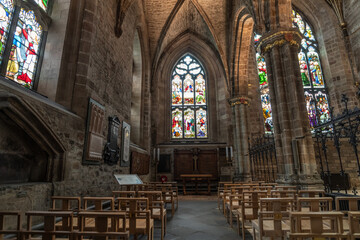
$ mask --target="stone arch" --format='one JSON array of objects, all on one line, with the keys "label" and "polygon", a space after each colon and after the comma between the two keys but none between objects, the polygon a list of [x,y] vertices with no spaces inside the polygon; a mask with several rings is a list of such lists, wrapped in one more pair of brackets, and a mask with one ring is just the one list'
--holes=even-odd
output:
[{"label": "stone arch", "polygon": [[64,172],[66,157],[66,149],[57,135],[51,129],[51,128],[33,108],[29,104],[12,94],[5,92],[0,92],[0,120],[1,126],[0,130],[3,134],[0,140],[0,146],[1,172],[2,176],[17,171],[16,175],[21,173],[24,175],[11,180],[18,183],[31,182],[43,182],[62,181],[64,178]]},{"label": "stone arch", "polygon": [[[203,39],[193,33],[185,32],[177,37],[175,41],[170,44],[163,52],[155,66],[152,87],[153,104],[152,121],[155,125],[156,133],[153,133],[153,143],[166,142],[171,141],[170,129],[170,77],[174,66],[181,56],[187,53],[191,53],[195,57],[202,63],[207,75],[208,87],[208,99],[209,131],[209,142],[225,140],[227,131],[227,124],[220,125],[219,116],[227,114],[227,100],[229,96],[228,89],[224,67],[220,58],[219,54],[216,49]],[[227,117],[223,122],[228,121]]]}]

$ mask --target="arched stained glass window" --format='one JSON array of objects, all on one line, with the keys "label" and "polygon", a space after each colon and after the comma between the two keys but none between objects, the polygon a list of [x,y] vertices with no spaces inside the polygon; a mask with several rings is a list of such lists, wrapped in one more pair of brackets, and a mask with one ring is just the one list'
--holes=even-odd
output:
[{"label": "arched stained glass window", "polygon": [[[298,55],[301,75],[302,79],[307,110],[311,129],[320,123],[326,122],[330,120],[330,116],[328,96],[326,92],[325,81],[323,74],[319,55],[318,44],[310,26],[300,14],[293,9],[292,14],[293,26],[299,29],[303,37],[301,44],[301,49]],[[256,56],[258,67],[260,90],[263,113],[264,118],[265,132],[272,132],[273,130],[272,124],[271,107],[267,82],[266,64],[264,59],[257,51]],[[255,33],[254,37],[256,48],[261,36]]]},{"label": "arched stained glass window", "polygon": [[[264,57],[261,56],[259,52],[257,52],[256,55],[256,61],[258,69],[259,80],[262,109],[263,113],[264,121],[265,132],[268,133],[272,133],[273,131],[272,113],[268,86],[267,73],[266,65]],[[258,42],[261,37],[262,36],[255,33],[254,36],[255,46],[257,46]]]},{"label": "arched stained glass window", "polygon": [[178,61],[173,70],[171,78],[172,114],[171,113],[172,121],[172,139],[203,139],[208,137],[207,103],[206,88],[206,76],[203,68],[199,61],[190,54],[187,54]]},{"label": "arched stained glass window", "polygon": [[[0,25],[1,49],[0,54],[1,74],[14,81],[28,88],[33,88],[34,86],[35,76],[38,71],[38,63],[40,59],[40,49],[42,48],[44,35],[44,20],[40,23],[39,19],[44,19],[48,10],[48,0],[44,0],[26,1],[20,0],[16,2],[13,0],[0,0]],[[40,14],[42,16],[37,16],[36,14]]]}]

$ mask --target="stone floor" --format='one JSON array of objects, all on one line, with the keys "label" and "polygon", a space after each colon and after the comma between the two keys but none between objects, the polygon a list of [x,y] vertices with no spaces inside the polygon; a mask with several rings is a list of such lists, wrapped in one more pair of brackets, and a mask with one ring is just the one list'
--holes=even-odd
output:
[{"label": "stone floor", "polygon": [[[240,240],[240,238],[235,230],[230,228],[224,216],[220,212],[217,207],[216,197],[198,196],[186,196],[180,198],[179,207],[174,216],[175,217],[171,217],[171,211],[168,211],[167,233],[164,240]],[[160,228],[155,229],[154,239],[160,239]],[[246,239],[253,239],[249,233]],[[159,226],[159,222],[156,222],[156,226]],[[147,239],[143,237],[142,239]]]}]

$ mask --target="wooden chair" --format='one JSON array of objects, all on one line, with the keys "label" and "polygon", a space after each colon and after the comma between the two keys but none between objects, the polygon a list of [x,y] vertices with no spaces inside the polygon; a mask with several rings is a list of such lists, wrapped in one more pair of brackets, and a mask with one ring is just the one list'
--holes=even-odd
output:
[{"label": "wooden chair", "polygon": [[149,208],[151,212],[151,216],[153,219],[157,219],[161,221],[161,240],[163,240],[166,233],[166,210],[164,202],[162,196],[162,192],[160,191],[138,191],[138,197],[144,198],[148,198],[149,202]]},{"label": "wooden chair", "polygon": [[259,202],[260,198],[264,198],[268,197],[268,192],[266,191],[245,191],[244,190],[242,199],[241,208],[236,211],[238,211],[237,216],[237,221],[238,233],[240,236],[240,229],[241,231],[242,239],[245,239],[245,225],[246,221],[251,221],[257,219],[258,219],[259,206]]},{"label": "wooden chair", "polygon": [[[178,194],[177,190],[175,190],[171,184],[162,184],[160,185],[156,185],[156,191],[161,191],[163,195],[163,200],[165,203],[166,204],[170,204],[171,206],[171,212],[173,217],[175,213],[175,212],[178,208]],[[174,192],[175,191],[176,191],[176,193]]]},{"label": "wooden chair", "polygon": [[111,238],[129,239],[129,233],[126,229],[126,212],[113,212],[108,211],[104,212],[79,212],[80,226],[79,231],[74,233],[75,238],[81,240],[85,237],[92,237],[96,239],[106,239]]},{"label": "wooden chair", "polygon": [[350,211],[351,212],[348,212],[349,231],[349,236],[350,240],[355,240],[356,238],[360,238],[360,212],[358,211],[354,212]]},{"label": "wooden chair", "polygon": [[[6,239],[21,239],[22,231],[21,215],[20,212],[16,211],[2,211],[4,212],[0,212],[0,240],[3,240],[5,234],[15,236],[12,238],[6,237]],[[7,229],[7,226],[11,224],[12,226],[13,224],[11,223],[16,223],[16,228],[14,229]]]},{"label": "wooden chair", "polygon": [[[79,229],[79,223],[77,214],[81,209],[81,198],[79,197],[59,196],[53,196],[51,197],[52,203],[51,208],[48,210],[53,211],[71,211],[74,213],[73,218],[73,228],[75,229]],[[58,226],[61,226],[62,224],[63,223],[59,222],[55,224]],[[67,218],[65,218],[64,221],[67,221]],[[66,223],[65,223],[63,224],[68,224]]]},{"label": "wooden chair", "polygon": [[[359,211],[360,205],[360,197],[336,197],[335,200],[335,207],[336,211],[340,211],[345,214],[345,216],[347,215],[349,211]],[[343,227],[345,231],[349,231],[350,226],[349,225],[348,218],[344,216],[343,221]]]},{"label": "wooden chair", "polygon": [[231,227],[233,227],[233,216],[235,216],[237,218],[238,211],[236,210],[239,209],[241,207],[242,199],[243,194],[232,194],[230,195],[229,196],[229,201],[226,205],[225,207],[226,209],[226,214],[225,216]]},{"label": "wooden chair", "polygon": [[344,233],[343,227],[342,223],[343,213],[339,212],[291,212],[290,215],[291,226],[290,233],[288,233],[289,239],[293,239],[316,238],[333,238],[337,239],[348,238],[348,234]]},{"label": "wooden chair", "polygon": [[[25,239],[38,239],[39,234],[43,240],[52,240],[57,237],[62,237],[67,236],[68,240],[72,238],[73,230],[73,211],[31,211],[25,213],[27,220],[27,228],[23,231],[23,235]],[[34,230],[33,227],[34,227],[33,222],[34,218],[37,218],[37,220],[44,223],[44,227],[43,230]],[[56,223],[58,218],[61,218],[61,226],[58,226]]]},{"label": "wooden chair", "polygon": [[119,197],[123,197],[127,198],[136,197],[136,191],[112,191],[113,197],[115,199]]},{"label": "wooden chair", "polygon": [[290,229],[289,212],[294,210],[294,198],[265,198],[260,200],[260,210],[258,219],[252,221],[252,227],[254,236],[254,240],[255,240],[258,231],[260,240],[264,237],[279,238],[283,239],[286,234]]},{"label": "wooden chair", "polygon": [[118,211],[126,211],[127,220],[126,221],[126,228],[130,234],[134,235],[134,239],[136,240],[138,235],[147,235],[148,240],[153,240],[154,226],[154,221],[151,217],[151,212],[149,209],[149,200],[146,198],[117,198],[116,201],[118,207],[119,207]]},{"label": "wooden chair", "polygon": [[[90,211],[91,210],[97,211],[101,211],[105,210],[104,206],[107,204],[111,205],[109,206],[110,207],[106,209],[112,211],[114,210],[114,198],[112,197],[83,197],[83,202],[84,210]],[[90,206],[92,207],[89,207]]]},{"label": "wooden chair", "polygon": [[221,213],[222,210],[221,209],[224,193],[224,185],[226,184],[230,184],[233,182],[218,182],[217,196],[218,208]]},{"label": "wooden chair", "polygon": [[278,185],[274,187],[274,190],[278,190],[282,191],[287,190],[295,190],[295,191],[297,190],[297,186],[282,185]]},{"label": "wooden chair", "polygon": [[302,211],[317,212],[328,211],[332,211],[333,199],[330,197],[303,197],[297,199],[297,211]]}]

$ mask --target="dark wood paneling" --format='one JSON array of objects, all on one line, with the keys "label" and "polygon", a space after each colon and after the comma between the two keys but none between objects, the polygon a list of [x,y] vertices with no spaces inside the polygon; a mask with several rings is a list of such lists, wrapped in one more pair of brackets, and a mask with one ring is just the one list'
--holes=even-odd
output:
[{"label": "dark wood paneling", "polygon": [[218,177],[218,168],[217,155],[217,151],[215,150],[201,150],[198,155],[198,170],[200,174],[212,174],[213,178],[217,179]]},{"label": "dark wood paneling", "polygon": [[174,179],[177,180],[181,180],[180,178],[180,174],[189,174],[193,173],[193,154],[191,151],[187,151],[183,150],[182,151],[176,150],[174,152]]},{"label": "dark wood paneling", "polygon": [[132,152],[131,155],[131,174],[145,175],[149,174],[150,155],[149,157],[149,155],[136,152]]}]

